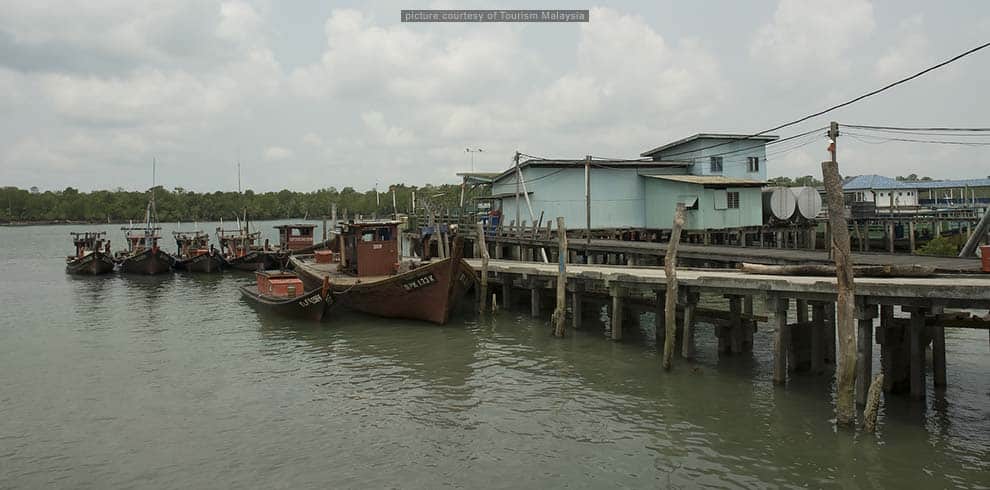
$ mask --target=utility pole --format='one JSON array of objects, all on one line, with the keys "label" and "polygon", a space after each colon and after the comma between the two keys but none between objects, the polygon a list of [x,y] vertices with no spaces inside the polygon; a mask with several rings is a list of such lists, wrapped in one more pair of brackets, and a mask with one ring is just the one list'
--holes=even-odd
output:
[{"label": "utility pole", "polygon": [[467,148],[466,148],[465,152],[470,153],[471,167],[471,172],[475,172],[474,158],[474,154],[476,153],[483,152],[484,150],[480,148],[475,149]]},{"label": "utility pole", "polygon": [[586,258],[589,248],[590,250],[591,236],[591,195],[590,172],[591,155],[586,155],[585,160],[585,189],[586,211]]},{"label": "utility pole", "polygon": [[520,196],[521,174],[519,166],[520,154],[517,150],[514,156],[515,167],[516,171],[516,187],[515,198],[516,210],[515,223],[516,227],[521,226],[520,205]]}]

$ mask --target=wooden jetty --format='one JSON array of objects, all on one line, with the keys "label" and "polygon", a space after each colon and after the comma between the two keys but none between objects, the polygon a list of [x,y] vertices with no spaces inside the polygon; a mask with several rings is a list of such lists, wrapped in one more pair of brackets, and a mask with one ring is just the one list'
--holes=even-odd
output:
[{"label": "wooden jetty", "polygon": [[[732,266],[745,262],[782,265],[793,264],[833,264],[832,260],[826,251],[800,249],[768,248],[680,243],[677,251],[680,264],[699,266]],[[584,262],[618,265],[660,265],[667,251],[666,242],[617,240],[609,239],[589,239],[571,237],[568,241],[568,248],[574,258],[588,258]],[[494,249],[491,256],[497,259],[529,260],[539,256],[539,249],[556,250],[557,244],[556,232],[548,228],[538,229],[506,226],[486,236],[486,240]],[[852,254],[853,265],[918,265],[931,267],[940,273],[980,273],[980,261],[970,258],[944,257],[883,253],[856,252]]]},{"label": "wooden jetty", "polygon": [[[676,341],[683,358],[694,357],[694,322],[703,314],[714,323],[719,353],[738,354],[752,350],[757,317],[754,313],[754,299],[762,299],[774,336],[773,381],[784,385],[791,371],[824,372],[825,365],[836,363],[835,320],[836,278],[747,274],[736,270],[678,268],[676,273],[678,318]],[[903,278],[856,278],[857,358],[856,402],[864,405],[872,374],[874,341],[880,342],[885,391],[909,393],[914,399],[925,396],[926,351],[930,344],[934,384],[938,387],[946,385],[945,328],[974,328],[990,330],[990,318],[975,318],[968,314],[946,314],[946,308],[990,309],[990,275],[956,275]],[[584,302],[604,299],[610,310],[609,335],[613,340],[622,340],[627,306],[654,310],[658,345],[665,334],[665,297],[668,279],[662,267],[566,263],[565,282],[572,328],[582,328]],[[501,295],[500,304],[508,307],[521,289],[528,296],[533,317],[541,317],[544,299],[552,296],[561,268],[555,259],[549,263],[491,259],[467,259],[474,270],[486,269],[486,283]],[[701,311],[697,305],[702,294],[728,298],[729,312]],[[894,306],[909,314],[908,319],[894,317]],[[788,322],[788,312],[794,307],[796,322]],[[879,329],[873,322],[879,317]]]}]

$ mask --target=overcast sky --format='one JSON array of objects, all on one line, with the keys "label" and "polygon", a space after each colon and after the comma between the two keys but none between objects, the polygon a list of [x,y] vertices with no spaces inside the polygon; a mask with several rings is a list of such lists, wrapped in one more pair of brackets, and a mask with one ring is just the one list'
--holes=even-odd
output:
[{"label": "overcast sky", "polygon": [[[244,186],[258,191],[352,186],[361,190],[398,181],[414,184],[455,182],[455,173],[471,168],[467,147],[484,149],[474,157],[477,171],[503,171],[515,150],[548,157],[631,157],[656,146],[698,132],[756,132],[876,88],[990,39],[990,2],[981,0],[948,2],[840,0],[610,2],[604,7],[568,2],[543,1],[545,8],[592,8],[587,24],[401,24],[401,8],[526,8],[530,2],[375,2],[170,0],[157,2],[4,0],[0,22],[0,184],[49,189],[145,189],[150,185],[152,157],[159,159],[158,184],[200,191],[237,189],[236,160],[241,159]],[[983,51],[930,75],[823,118],[780,131],[782,137],[826,125],[831,118],[843,123],[915,126],[989,126],[990,50]],[[984,177],[990,174],[990,150],[980,147],[868,141],[851,137],[840,138],[839,153],[842,173],[921,174],[945,178]],[[826,146],[823,138],[795,141],[804,145],[770,147],[769,175],[819,174]]]}]

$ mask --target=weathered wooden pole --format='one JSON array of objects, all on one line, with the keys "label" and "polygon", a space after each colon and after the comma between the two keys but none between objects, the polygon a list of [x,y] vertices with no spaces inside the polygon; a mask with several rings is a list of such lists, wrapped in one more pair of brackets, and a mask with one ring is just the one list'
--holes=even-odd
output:
[{"label": "weathered wooden pole", "polygon": [[974,255],[977,247],[982,239],[986,236],[988,231],[990,231],[990,205],[988,209],[976,226],[975,232],[970,235],[968,240],[960,252],[958,257],[970,257]]},{"label": "weathered wooden pole", "polygon": [[878,412],[884,381],[884,375],[882,372],[874,377],[869,387],[864,415],[864,429],[868,432],[875,432]]},{"label": "weathered wooden pole", "polygon": [[676,337],[677,286],[676,267],[676,258],[678,245],[684,223],[684,215],[685,207],[683,203],[678,203],[675,212],[672,229],[667,251],[664,259],[666,282],[665,321],[664,325],[666,333],[664,343],[662,366],[666,370],[670,370]]},{"label": "weathered wooden pole", "polygon": [[489,256],[487,246],[485,239],[485,234],[484,225],[479,222],[476,226],[478,237],[478,243],[480,250],[481,261],[479,305],[479,314],[484,314],[486,309],[486,303],[488,295],[488,276]]},{"label": "weathered wooden pole", "polygon": [[835,141],[838,136],[838,123],[831,122],[829,133],[833,143],[833,159],[822,163],[823,178],[826,191],[827,206],[833,233],[834,260],[837,274],[837,312],[836,316],[839,347],[836,375],[837,386],[836,409],[836,420],[839,425],[850,425],[854,423],[856,414],[855,403],[856,357],[855,318],[855,289],[851,259],[851,251],[848,227],[846,223],[842,185],[834,150]]},{"label": "weathered wooden pole", "polygon": [[556,309],[553,317],[555,322],[554,331],[554,336],[559,337],[563,337],[565,332],[566,308],[566,290],[567,278],[566,265],[568,253],[565,223],[564,217],[557,217],[558,245],[558,270],[556,300]]}]

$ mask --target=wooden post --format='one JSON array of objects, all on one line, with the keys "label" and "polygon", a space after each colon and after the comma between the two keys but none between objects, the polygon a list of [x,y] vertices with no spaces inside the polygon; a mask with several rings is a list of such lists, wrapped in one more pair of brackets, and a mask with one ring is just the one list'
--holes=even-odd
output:
[{"label": "wooden post", "polygon": [[914,254],[916,250],[915,225],[916,225],[913,219],[909,221],[909,243],[910,253]]},{"label": "wooden post", "polygon": [[666,337],[666,329],[665,325],[666,319],[666,291],[662,289],[658,289],[654,291],[655,297],[655,307],[654,311],[655,323],[655,343],[659,351]]},{"label": "wooden post", "polygon": [[743,325],[741,316],[742,312],[742,298],[738,295],[729,295],[730,316],[729,349],[732,354],[739,354],[743,352],[743,336],[742,329]]},{"label": "wooden post", "polygon": [[665,315],[665,336],[662,365],[665,370],[670,370],[676,334],[677,279],[676,272],[677,249],[684,223],[685,207],[683,203],[678,203],[675,212],[672,229],[667,251],[664,260],[665,266],[666,286]]},{"label": "wooden post", "polygon": [[582,316],[583,310],[583,283],[579,280],[574,283],[572,294],[572,328],[577,329],[581,329],[583,320]]},{"label": "wooden post", "polygon": [[[753,339],[755,324],[750,323],[749,319],[744,326],[744,346],[746,350],[751,352],[753,349]],[[743,313],[750,319],[753,315],[753,308],[754,304],[752,295],[746,295],[743,300]]]},{"label": "wooden post", "polygon": [[511,310],[512,303],[511,301],[512,277],[507,275],[501,274],[502,284],[502,303],[504,308]]},{"label": "wooden post", "polygon": [[774,344],[774,359],[773,382],[776,384],[785,384],[787,377],[787,362],[790,339],[789,327],[787,323],[787,312],[790,299],[771,296],[768,299],[768,309],[773,316],[771,321],[775,329]]},{"label": "wooden post", "polygon": [[685,303],[683,311],[682,342],[682,356],[686,359],[693,359],[695,356],[695,333],[693,327],[696,306],[700,298],[698,293],[686,290],[684,295],[685,299]]},{"label": "wooden post", "polygon": [[825,325],[824,304],[820,302],[814,302],[812,305],[812,322],[811,345],[811,352],[810,369],[813,374],[821,374],[824,370],[824,337]]},{"label": "wooden post", "polygon": [[864,411],[864,429],[868,432],[875,432],[879,405],[884,383],[884,373],[879,373],[870,384],[867,397],[866,408]]},{"label": "wooden post", "polygon": [[624,291],[619,287],[613,284],[610,289],[612,300],[611,323],[611,336],[612,340],[622,340],[623,300]]},{"label": "wooden post", "polygon": [[867,392],[869,384],[872,379],[873,349],[873,320],[876,316],[876,305],[866,305],[866,297],[856,297],[856,312],[858,337],[856,359],[857,368],[856,383],[856,402],[860,405],[865,405],[867,400]]},{"label": "wooden post", "polygon": [[894,233],[895,229],[894,222],[890,221],[887,225],[888,250],[889,253],[894,253],[894,241],[895,243]]},{"label": "wooden post", "polygon": [[944,327],[940,325],[936,325],[932,330],[933,335],[932,344],[933,381],[935,387],[942,387],[946,386],[946,365],[945,336]]},{"label": "wooden post", "polygon": [[568,252],[565,222],[564,217],[557,217],[558,247],[558,272],[556,298],[556,309],[554,313],[555,326],[554,329],[554,335],[561,338],[565,332],[566,310],[566,290],[567,276],[566,265]]},{"label": "wooden post", "polygon": [[486,310],[486,303],[488,295],[488,275],[489,257],[488,250],[485,238],[485,232],[483,224],[479,222],[476,226],[478,237],[477,242],[480,248],[481,268],[479,303],[479,314],[483,314]]},{"label": "wooden post", "polygon": [[539,318],[541,314],[541,285],[534,280],[530,280],[531,306],[531,316],[534,318]]},{"label": "wooden post", "polygon": [[910,334],[910,395],[912,398],[919,399],[923,398],[925,394],[925,376],[924,372],[925,356],[925,349],[926,345],[922,341],[925,328],[925,310],[921,308],[912,308],[910,311],[911,314],[909,336]]},{"label": "wooden post", "polygon": [[969,257],[973,256],[980,242],[987,234],[990,229],[990,206],[988,206],[987,211],[978,223],[974,231],[969,237],[959,254],[959,257]]},{"label": "wooden post", "polygon": [[[836,375],[836,420],[839,425],[850,425],[854,423],[856,414],[855,400],[856,358],[855,317],[855,308],[854,301],[855,293],[849,235],[846,223],[842,184],[837,162],[833,160],[822,163],[823,177],[827,195],[827,205],[833,232],[834,259],[837,272],[837,324],[839,347]],[[833,143],[838,136],[838,123],[832,122],[830,128]]]}]

